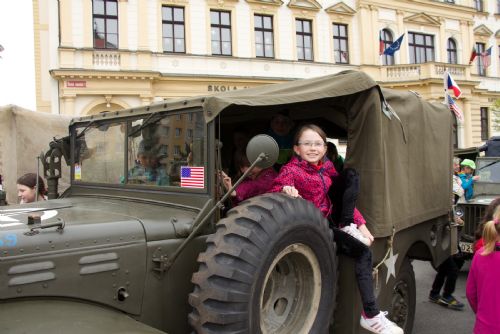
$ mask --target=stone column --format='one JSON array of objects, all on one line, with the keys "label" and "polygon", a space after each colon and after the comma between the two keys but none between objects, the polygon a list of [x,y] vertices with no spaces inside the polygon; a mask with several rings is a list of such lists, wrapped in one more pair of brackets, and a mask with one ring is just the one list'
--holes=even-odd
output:
[{"label": "stone column", "polygon": [[[394,56],[395,58],[395,64],[409,64],[408,53],[408,41],[409,35],[405,34],[402,45],[401,44],[400,50],[396,52]],[[395,41],[398,38],[404,33],[406,33],[405,29],[404,20],[403,22],[404,16],[404,12],[401,10],[396,10],[396,18],[398,30],[394,38]]]},{"label": "stone column", "polygon": [[[461,147],[470,147],[472,144],[472,115],[471,104],[469,99],[464,99],[463,101],[463,105],[464,121],[460,128],[461,128],[462,132],[462,134],[459,138],[459,145],[462,144],[463,146]],[[462,142],[460,144],[460,138],[462,138]]]},{"label": "stone column", "polygon": [[63,115],[77,116],[81,116],[75,114],[74,105],[75,99],[75,95],[68,95],[70,96],[65,96],[63,97],[64,103],[64,108],[62,112]]},{"label": "stone column", "polygon": [[437,48],[439,52],[439,56],[434,60],[437,62],[447,63],[448,62],[447,55],[447,40],[445,28],[445,20],[442,18],[439,19],[440,25],[439,29],[440,33],[440,45],[445,47]]}]

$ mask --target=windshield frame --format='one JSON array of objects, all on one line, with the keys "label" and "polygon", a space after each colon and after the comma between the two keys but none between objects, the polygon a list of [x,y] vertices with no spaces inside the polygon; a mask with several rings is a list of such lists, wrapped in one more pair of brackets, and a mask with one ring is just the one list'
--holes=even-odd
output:
[{"label": "windshield frame", "polygon": [[[192,108],[176,110],[156,112],[152,114],[148,113],[143,113],[131,116],[105,119],[99,120],[91,119],[87,122],[81,122],[75,123],[70,126],[71,161],[70,170],[70,182],[71,186],[90,188],[133,190],[146,190],[149,192],[155,192],[162,193],[166,192],[185,193],[194,193],[205,194],[209,192],[211,181],[211,176],[208,172],[209,160],[208,148],[209,146],[210,130],[208,124],[204,121],[202,108]],[[159,119],[168,116],[170,117],[178,115],[186,115],[192,113],[199,113],[202,118],[203,132],[203,144],[202,144],[205,175],[205,183],[203,188],[194,188],[182,187],[175,185],[167,185],[161,186],[150,184],[137,184],[125,182],[123,183],[112,183],[83,181],[75,179],[76,142],[79,135],[77,131],[84,128],[86,133],[89,128],[114,124],[119,123],[130,124],[135,121],[142,119],[155,118],[157,114]],[[129,126],[125,126],[123,153],[124,168],[123,173],[126,181],[128,179],[129,135],[134,131]]]}]

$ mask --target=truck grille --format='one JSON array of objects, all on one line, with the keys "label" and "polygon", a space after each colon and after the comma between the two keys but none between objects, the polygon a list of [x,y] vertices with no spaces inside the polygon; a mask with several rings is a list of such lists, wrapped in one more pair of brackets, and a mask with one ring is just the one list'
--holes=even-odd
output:
[{"label": "truck grille", "polygon": [[463,237],[472,241],[474,240],[474,235],[478,225],[483,217],[485,213],[487,206],[481,205],[469,205],[460,205],[463,209],[464,214],[462,218],[464,220],[465,224],[462,230],[462,237]]}]

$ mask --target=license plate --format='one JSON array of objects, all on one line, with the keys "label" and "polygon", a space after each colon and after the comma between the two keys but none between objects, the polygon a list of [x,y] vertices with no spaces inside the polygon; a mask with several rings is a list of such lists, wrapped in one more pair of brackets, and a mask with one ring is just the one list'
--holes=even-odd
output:
[{"label": "license plate", "polygon": [[465,242],[461,242],[459,243],[461,251],[467,253],[473,253],[473,244],[471,243]]}]

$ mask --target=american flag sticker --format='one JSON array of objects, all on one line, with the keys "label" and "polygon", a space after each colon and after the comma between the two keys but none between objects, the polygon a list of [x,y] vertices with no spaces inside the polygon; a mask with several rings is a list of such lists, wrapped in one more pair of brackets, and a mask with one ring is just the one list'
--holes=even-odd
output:
[{"label": "american flag sticker", "polygon": [[204,175],[204,167],[197,167],[181,166],[181,187],[192,188],[204,188],[204,182],[205,184]]}]

